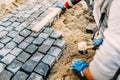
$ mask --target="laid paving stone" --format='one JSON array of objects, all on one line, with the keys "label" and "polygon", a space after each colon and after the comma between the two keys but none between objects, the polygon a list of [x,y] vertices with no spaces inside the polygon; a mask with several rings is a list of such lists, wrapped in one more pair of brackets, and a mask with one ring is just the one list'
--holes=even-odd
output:
[{"label": "laid paving stone", "polygon": [[2,19],[3,22],[7,21],[9,18],[6,17]]},{"label": "laid paving stone", "polygon": [[51,45],[54,43],[55,39],[49,38],[42,43],[45,45],[53,46]]},{"label": "laid paving stone", "polygon": [[46,28],[44,31],[45,33],[50,34],[54,31],[50,28]]},{"label": "laid paving stone", "polygon": [[11,31],[6,35],[12,38],[13,38],[19,33],[16,31]]},{"label": "laid paving stone", "polygon": [[0,63],[0,75],[1,73],[4,69],[5,69],[6,65],[2,63]]},{"label": "laid paving stone", "polygon": [[49,66],[46,64],[42,62],[40,62],[37,66],[34,71],[39,74],[45,77],[46,77],[49,71]]},{"label": "laid paving stone", "polygon": [[11,50],[11,49],[4,48],[0,50],[0,57],[2,57],[2,58],[8,54]]},{"label": "laid paving stone", "polygon": [[44,45],[44,44],[40,46],[38,50],[39,51],[42,53],[46,54],[48,50],[49,50],[51,46],[47,45]]},{"label": "laid paving stone", "polygon": [[21,23],[25,21],[27,19],[25,17],[21,17],[19,18],[15,21],[20,22],[21,22]]},{"label": "laid paving stone", "polygon": [[11,26],[16,27],[20,25],[20,23],[18,22],[13,22],[15,23],[11,24]]},{"label": "laid paving stone", "polygon": [[1,50],[4,46],[4,44],[0,43],[0,48]]},{"label": "laid paving stone", "polygon": [[17,60],[14,61],[6,68],[14,74],[22,67],[23,63]]},{"label": "laid paving stone", "polygon": [[29,45],[26,50],[28,52],[31,54],[32,54],[36,51],[38,47],[32,44],[33,45]]},{"label": "laid paving stone", "polygon": [[51,68],[55,62],[55,57],[54,57],[50,55],[44,55],[46,56],[42,59],[42,63],[43,62],[49,65],[50,67]]},{"label": "laid paving stone", "polygon": [[62,50],[65,49],[65,45],[66,45],[64,40],[57,39],[54,44],[56,46],[62,49]]},{"label": "laid paving stone", "polygon": [[19,32],[23,30],[25,26],[24,25],[26,24],[21,23],[23,24],[21,24],[17,27],[14,29]]},{"label": "laid paving stone", "polygon": [[4,30],[5,28],[6,27],[0,26],[0,31]]},{"label": "laid paving stone", "polygon": [[22,49],[16,47],[16,48],[13,49],[10,53],[16,56],[18,56],[22,51]]},{"label": "laid paving stone", "polygon": [[9,41],[8,45],[7,43],[5,47],[11,49],[15,48],[17,44],[16,43],[11,41],[10,43]]},{"label": "laid paving stone", "polygon": [[4,70],[0,73],[0,80],[10,80],[10,79],[13,75],[11,72]]},{"label": "laid paving stone", "polygon": [[30,35],[31,31],[30,31],[26,29],[20,32],[20,34],[21,36],[26,37]]},{"label": "laid paving stone", "polygon": [[44,80],[42,76],[37,74],[33,72],[27,80]]},{"label": "laid paving stone", "polygon": [[51,38],[58,39],[62,37],[62,33],[60,32],[53,32],[50,36]]},{"label": "laid paving stone", "polygon": [[17,43],[18,43],[18,44],[24,40],[24,37],[23,37],[19,35],[18,35],[12,40]]},{"label": "laid paving stone", "polygon": [[52,46],[48,52],[48,54],[54,56],[56,59],[57,61],[59,59],[62,53],[62,50],[60,48],[56,47],[53,46],[53,48]]},{"label": "laid paving stone", "polygon": [[8,31],[1,31],[0,34],[0,39],[5,37],[7,35]]},{"label": "laid paving stone", "polygon": [[41,38],[46,39],[49,37],[49,34],[45,33],[40,33],[39,37],[43,37]]},{"label": "laid paving stone", "polygon": [[43,43],[44,39],[40,37],[38,37],[32,42],[37,45],[41,45]]},{"label": "laid paving stone", "polygon": [[29,59],[30,56],[31,55],[25,52],[23,52],[17,57],[17,61],[18,60],[24,63],[25,62]]},{"label": "laid paving stone", "polygon": [[25,42],[23,42],[19,44],[18,47],[24,50],[28,47],[29,43]]},{"label": "laid paving stone", "polygon": [[4,30],[9,31],[11,31],[15,28],[11,26],[6,26],[8,27]]},{"label": "laid paving stone", "polygon": [[11,17],[11,19],[10,17],[8,21],[15,22],[16,19],[17,21],[17,18],[15,17]]},{"label": "laid paving stone", "polygon": [[28,76],[27,74],[21,71],[16,72],[18,73],[10,80],[26,80]]},{"label": "laid paving stone", "polygon": [[6,37],[2,39],[1,40],[0,42],[6,44],[12,40],[12,38],[8,37]]},{"label": "laid paving stone", "polygon": [[14,55],[8,54],[8,55],[4,57],[1,61],[6,64],[8,65],[9,64],[16,58]]},{"label": "laid paving stone", "polygon": [[6,27],[11,25],[13,23],[9,21],[5,21],[7,22],[3,22],[2,25]]},{"label": "laid paving stone", "polygon": [[86,32],[89,33],[93,33],[96,27],[96,24],[91,23],[90,22],[86,28]]},{"label": "laid paving stone", "polygon": [[24,41],[28,43],[32,43],[35,38],[33,37],[27,37]]}]

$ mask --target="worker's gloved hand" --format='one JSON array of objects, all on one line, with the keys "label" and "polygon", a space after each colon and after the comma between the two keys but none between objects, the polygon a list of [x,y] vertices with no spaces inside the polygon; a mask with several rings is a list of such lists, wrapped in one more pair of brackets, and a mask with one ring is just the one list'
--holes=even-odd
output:
[{"label": "worker's gloved hand", "polygon": [[87,63],[80,60],[75,61],[71,66],[71,69],[76,72],[80,72],[79,73],[83,72],[84,69],[88,67],[88,64]]},{"label": "worker's gloved hand", "polygon": [[65,6],[63,5],[65,4],[60,4],[55,7],[57,7],[63,9],[61,10],[66,10]]},{"label": "worker's gloved hand", "polygon": [[102,45],[103,40],[104,39],[100,38],[98,39],[93,42],[94,47],[98,47],[101,43]]}]

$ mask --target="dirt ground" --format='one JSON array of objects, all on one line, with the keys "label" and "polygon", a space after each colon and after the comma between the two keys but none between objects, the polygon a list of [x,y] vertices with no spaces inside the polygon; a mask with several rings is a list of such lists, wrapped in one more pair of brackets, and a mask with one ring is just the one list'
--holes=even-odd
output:
[{"label": "dirt ground", "polygon": [[88,63],[92,60],[94,53],[94,51],[93,50],[89,50],[89,53],[84,55],[83,55],[78,52],[77,45],[78,42],[85,41],[90,42],[90,45],[92,41],[91,40],[91,35],[86,33],[85,29],[89,23],[93,23],[94,21],[92,17],[90,15],[88,11],[88,9],[85,2],[83,1],[81,2],[80,3],[76,5],[72,8],[68,10],[63,14],[61,16],[57,21],[55,21],[53,26],[52,27],[54,30],[62,32],[63,38],[66,42],[66,49],[63,54],[59,61],[57,61],[57,62],[54,66],[50,73],[49,79],[47,80],[80,80],[79,76],[77,76],[71,69],[70,71],[70,66],[73,61],[77,59],[80,59],[87,62]]},{"label": "dirt ground", "polygon": [[0,0],[0,18],[2,18],[13,11],[22,4],[26,2],[27,1],[29,0]]}]

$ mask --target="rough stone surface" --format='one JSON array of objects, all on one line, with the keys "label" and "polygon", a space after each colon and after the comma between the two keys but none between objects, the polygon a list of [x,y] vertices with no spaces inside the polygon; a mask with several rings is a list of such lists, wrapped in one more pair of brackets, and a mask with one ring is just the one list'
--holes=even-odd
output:
[{"label": "rough stone surface", "polygon": [[16,36],[13,40],[14,42],[18,43],[18,44],[24,40],[24,37],[17,35],[19,36]]},{"label": "rough stone surface", "polygon": [[12,38],[13,38],[19,33],[16,31],[10,31],[7,35]]},{"label": "rough stone surface", "polygon": [[26,51],[30,53],[31,54],[32,54],[36,51],[38,47],[34,45],[31,45],[27,47]]},{"label": "rough stone surface", "polygon": [[7,43],[5,47],[11,49],[15,48],[17,44],[14,42],[9,42],[8,45]]},{"label": "rough stone surface", "polygon": [[18,47],[25,50],[29,44],[30,43],[23,42],[22,43],[18,45]]},{"label": "rough stone surface", "polygon": [[10,53],[16,56],[18,56],[22,51],[22,49],[18,48],[14,48]]},{"label": "rough stone surface", "polygon": [[37,45],[41,45],[43,43],[44,39],[40,37],[37,38],[32,42]]},{"label": "rough stone surface", "polygon": [[27,37],[25,40],[25,42],[30,43],[36,38],[32,37]]},{"label": "rough stone surface", "polygon": [[20,32],[20,34],[21,36],[26,37],[29,35],[30,35],[31,31],[30,31],[26,29]]},{"label": "rough stone surface", "polygon": [[44,31],[45,33],[50,34],[54,31],[50,28],[46,28]]},{"label": "rough stone surface", "polygon": [[49,35],[50,34],[45,33],[42,33],[38,36],[41,37],[44,39],[47,39]]},{"label": "rough stone surface", "polygon": [[62,37],[62,33],[60,32],[53,32],[50,36],[51,38],[58,39]]},{"label": "rough stone surface", "polygon": [[9,70],[13,73],[15,74],[21,67],[23,63],[20,62],[16,60],[12,62],[7,68]]},{"label": "rough stone surface", "polygon": [[24,52],[23,52],[17,57],[17,61],[18,60],[24,63],[25,62],[27,61],[30,56],[28,53]]},{"label": "rough stone surface", "polygon": [[62,50],[65,49],[65,45],[66,45],[64,40],[57,39],[54,44],[56,46],[62,49]]},{"label": "rough stone surface", "polygon": [[49,38],[42,43],[45,45],[53,46],[51,45],[53,44],[55,40],[51,38]]},{"label": "rough stone surface", "polygon": [[9,37],[6,37],[2,39],[1,42],[5,44],[6,44],[13,39]]},{"label": "rough stone surface", "polygon": [[21,71],[18,71],[16,75],[11,79],[14,80],[26,80],[28,76],[27,74]]},{"label": "rough stone surface", "polygon": [[51,46],[47,45],[44,45],[44,44],[40,46],[38,50],[39,51],[45,54],[46,54],[48,50],[49,50]]},{"label": "rough stone surface", "polygon": [[27,80],[44,80],[42,76],[35,73],[34,74],[33,72]]},{"label": "rough stone surface", "polygon": [[1,50],[4,46],[4,44],[0,43],[0,48]]},{"label": "rough stone surface", "polygon": [[51,67],[52,67],[55,62],[55,57],[54,57],[50,55],[46,55],[42,60],[42,62],[46,63],[47,64]]},{"label": "rough stone surface", "polygon": [[45,76],[47,76],[47,74],[49,71],[49,66],[46,64],[42,62],[40,62],[37,66],[34,71],[39,74]]},{"label": "rough stone surface", "polygon": [[4,57],[1,61],[6,64],[10,64],[15,58],[15,56],[10,54],[8,54],[8,55]]},{"label": "rough stone surface", "polygon": [[13,75],[11,72],[4,70],[0,73],[0,80],[10,80],[10,79]]}]

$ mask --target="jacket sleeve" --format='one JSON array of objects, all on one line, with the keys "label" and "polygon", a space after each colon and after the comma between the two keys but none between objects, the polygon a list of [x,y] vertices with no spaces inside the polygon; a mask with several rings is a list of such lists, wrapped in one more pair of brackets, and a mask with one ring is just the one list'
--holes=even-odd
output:
[{"label": "jacket sleeve", "polygon": [[120,7],[120,1],[118,0],[113,0],[113,2],[112,2],[109,14],[108,23],[108,27],[104,32],[104,36],[105,36],[103,44],[99,47],[99,50],[97,50],[95,55],[93,61],[91,61],[89,68],[91,73],[93,76],[95,80],[109,80],[113,78],[116,72],[120,66],[120,9],[119,11]]},{"label": "jacket sleeve", "polygon": [[72,7],[72,6],[76,4],[80,1],[82,0],[67,0],[64,4],[65,8],[68,9]]}]

